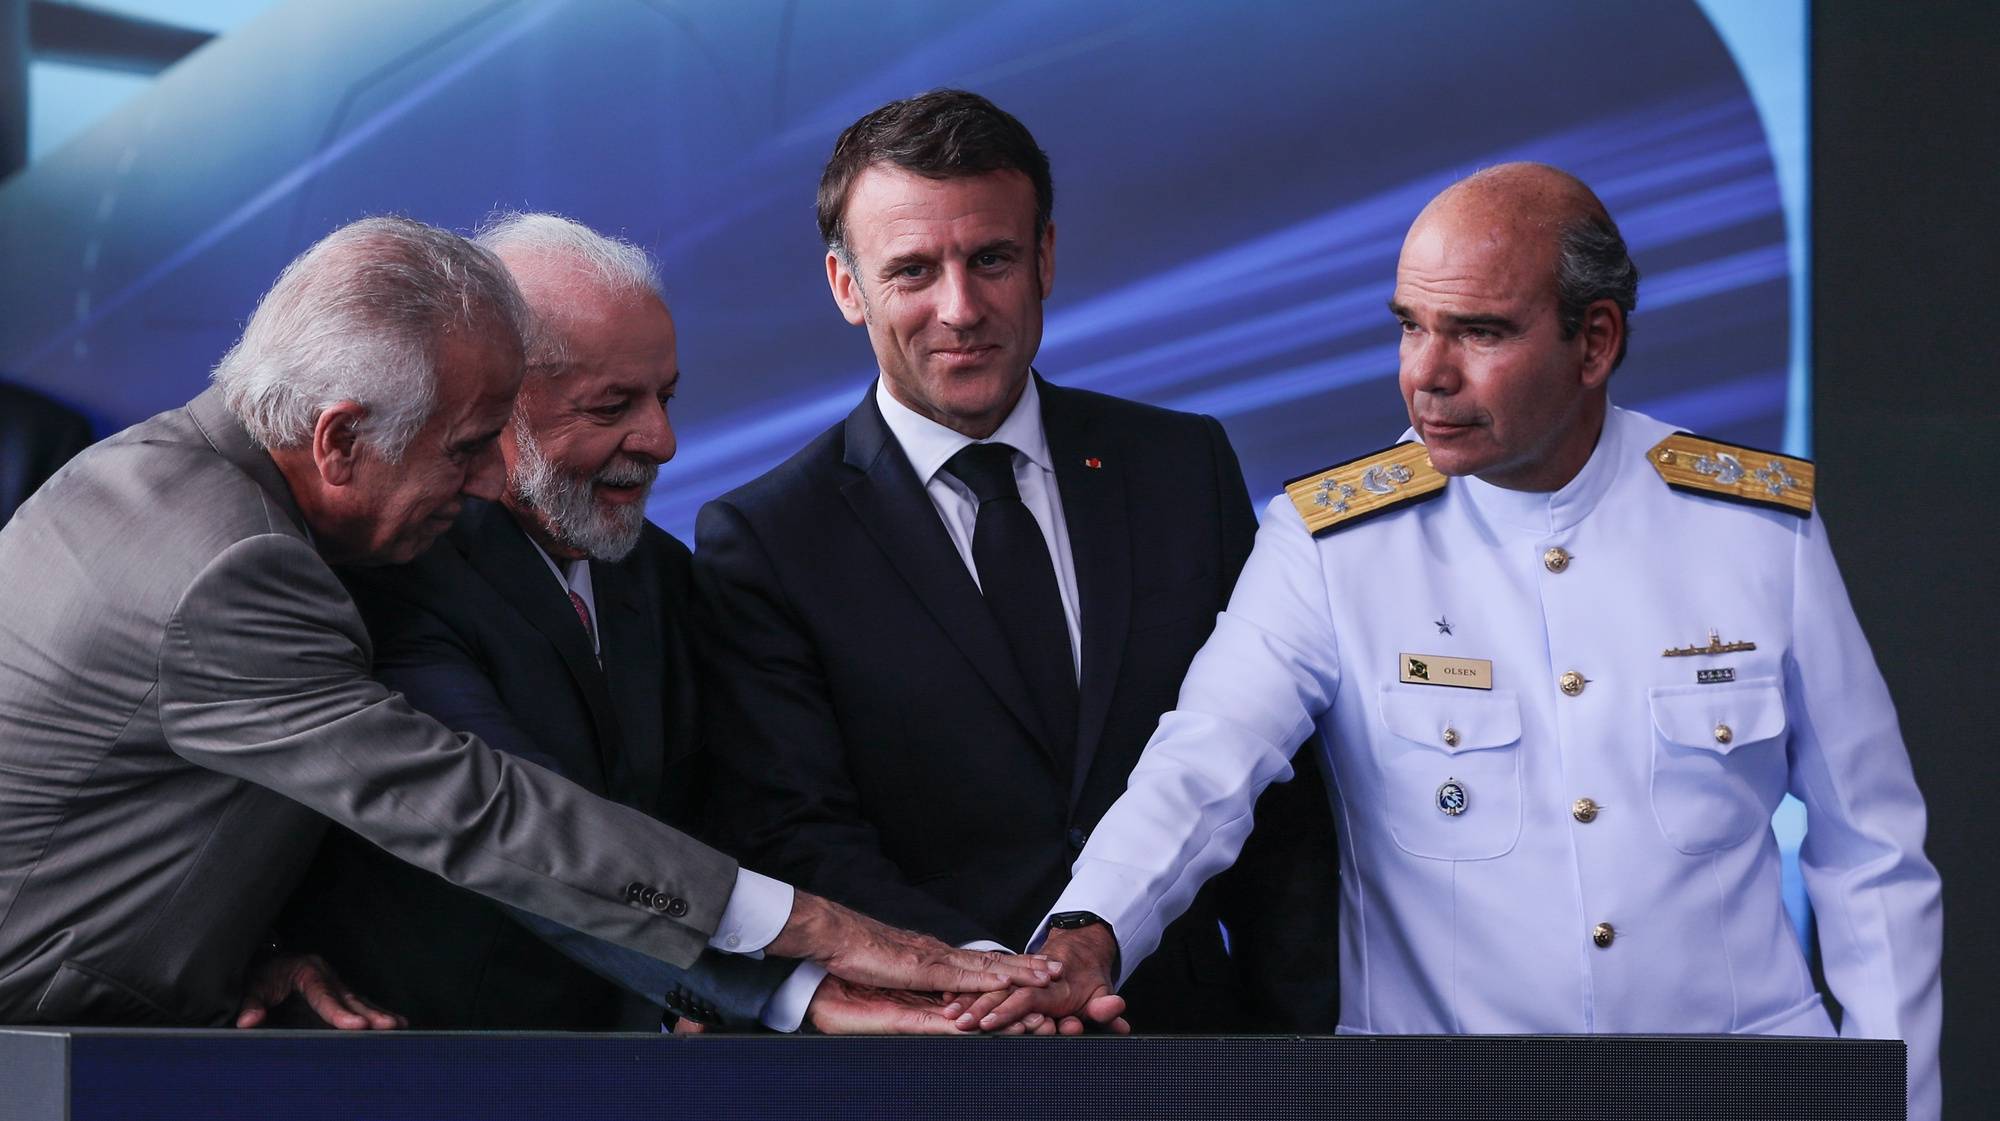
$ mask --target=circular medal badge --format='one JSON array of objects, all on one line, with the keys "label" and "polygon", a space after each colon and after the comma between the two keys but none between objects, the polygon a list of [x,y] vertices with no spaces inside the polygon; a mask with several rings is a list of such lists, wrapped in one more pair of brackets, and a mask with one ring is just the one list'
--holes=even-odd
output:
[{"label": "circular medal badge", "polygon": [[1466,787],[1454,778],[1448,778],[1438,789],[1436,795],[1436,803],[1438,810],[1448,816],[1458,816],[1464,813],[1468,807],[1469,801]]}]

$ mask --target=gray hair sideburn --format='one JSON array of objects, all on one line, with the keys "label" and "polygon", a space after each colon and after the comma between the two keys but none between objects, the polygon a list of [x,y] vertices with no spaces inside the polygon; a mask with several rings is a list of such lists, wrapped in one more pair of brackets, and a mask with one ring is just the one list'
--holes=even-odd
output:
[{"label": "gray hair sideburn", "polygon": [[228,406],[258,444],[270,450],[306,444],[322,411],[341,401],[356,401],[367,411],[358,432],[388,463],[399,463],[411,439],[431,417],[437,398],[436,359],[445,336],[454,332],[498,332],[520,345],[528,329],[528,313],[513,280],[492,252],[454,234],[403,217],[369,217],[338,228],[291,262],[258,304],[240,338],[211,373]]},{"label": "gray hair sideburn", "polygon": [[1614,358],[1613,369],[1624,360],[1631,331],[1630,316],[1636,307],[1640,273],[1615,222],[1604,214],[1587,214],[1567,222],[1559,231],[1557,273],[1558,319],[1564,338],[1573,338],[1582,327],[1584,314],[1589,305],[1600,300],[1610,299],[1622,310],[1626,325],[1619,352]]}]

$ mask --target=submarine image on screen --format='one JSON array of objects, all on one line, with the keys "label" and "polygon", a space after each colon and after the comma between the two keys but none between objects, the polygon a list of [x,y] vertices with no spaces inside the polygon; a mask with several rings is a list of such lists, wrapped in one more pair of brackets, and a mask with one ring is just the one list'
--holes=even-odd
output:
[{"label": "submarine image on screen", "polygon": [[1389,443],[1405,428],[1388,298],[1402,232],[1427,199],[1455,177],[1505,159],[1544,159],[1593,183],[1621,223],[1644,274],[1630,357],[1612,380],[1614,400],[1719,438],[1778,447],[1786,404],[1789,274],[1778,188],[1760,119],[1731,56],[1695,4],[1479,3],[1272,5],[1248,13],[1209,3],[598,3],[362,2],[331,5],[283,1],[189,56],[101,123],[1,185],[0,371],[85,408],[107,432],[189,399],[285,262],[338,223],[386,211],[466,230],[499,207],[553,210],[637,241],[657,253],[679,329],[682,384],[672,410],[681,449],[656,486],[651,516],[685,537],[700,503],[774,465],[853,408],[876,373],[864,333],[842,322],[829,297],[812,208],[819,170],[840,128],[884,101],[948,84],[979,90],[1022,119],[1051,154],[1056,182],[1057,266],[1037,368],[1054,381],[1218,416],[1229,430],[1260,502],[1287,478]]}]

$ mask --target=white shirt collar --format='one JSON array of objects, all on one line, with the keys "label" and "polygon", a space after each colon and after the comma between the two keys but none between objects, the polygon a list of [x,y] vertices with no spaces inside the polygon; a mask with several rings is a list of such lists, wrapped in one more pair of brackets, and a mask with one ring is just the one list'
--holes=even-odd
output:
[{"label": "white shirt collar", "polygon": [[1031,373],[1013,410],[990,437],[979,442],[919,414],[902,404],[887,390],[886,379],[877,378],[875,398],[886,423],[915,470],[921,484],[928,485],[945,463],[962,448],[977,442],[1006,443],[1044,471],[1053,471],[1043,423],[1036,380]]}]

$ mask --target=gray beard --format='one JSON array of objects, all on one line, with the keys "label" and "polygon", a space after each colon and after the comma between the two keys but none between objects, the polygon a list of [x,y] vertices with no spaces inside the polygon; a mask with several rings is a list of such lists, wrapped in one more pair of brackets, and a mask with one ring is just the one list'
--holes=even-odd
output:
[{"label": "gray beard", "polygon": [[525,508],[539,513],[544,529],[563,546],[585,553],[589,558],[605,561],[620,561],[635,548],[645,523],[645,501],[616,506],[599,505],[592,488],[599,482],[618,485],[642,484],[648,493],[659,466],[621,457],[591,477],[564,472],[552,465],[517,417],[514,434],[518,456],[510,486],[514,498]]}]

